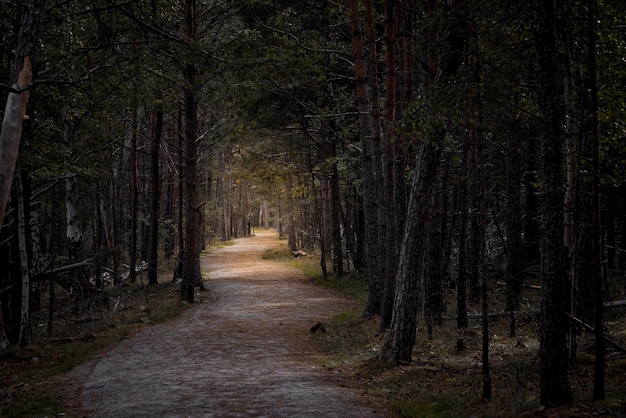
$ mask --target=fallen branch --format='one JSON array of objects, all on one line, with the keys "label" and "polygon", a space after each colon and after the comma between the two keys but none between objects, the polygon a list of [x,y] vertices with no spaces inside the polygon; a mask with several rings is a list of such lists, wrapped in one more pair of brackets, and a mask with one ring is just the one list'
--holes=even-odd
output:
[{"label": "fallen branch", "polygon": [[50,339],[46,340],[51,343],[62,344],[72,343],[77,342],[85,342],[92,341],[96,338],[95,337],[92,333],[87,335],[78,337],[63,337]]},{"label": "fallen branch", "polygon": [[[526,289],[539,290],[541,290],[541,286],[537,285],[527,284],[522,284],[522,287]],[[496,282],[496,286],[506,286],[506,283],[501,281],[497,281],[499,282]]]},{"label": "fallen branch", "polygon": [[82,268],[89,267],[93,267],[94,258],[90,258],[79,262],[67,265],[54,269],[36,273],[32,276],[31,280],[34,281],[43,280],[48,277],[52,276],[69,271]]},{"label": "fallen branch", "polygon": [[[592,333],[596,332],[595,331],[594,327],[573,316],[568,313],[565,314],[577,324],[580,325],[587,330]],[[611,339],[603,334],[604,340],[610,344],[619,351],[626,353],[626,348],[619,343]]]},{"label": "fallen branch", "polygon": [[626,306],[626,300],[619,300],[615,301],[604,302],[604,307],[619,307]]},{"label": "fallen branch", "polygon": [[[490,318],[495,318],[508,317],[511,315],[511,311],[502,311],[498,312],[492,312],[487,315]],[[513,311],[514,314],[518,316],[521,314],[535,315],[541,312],[537,309],[538,310],[518,311]],[[467,317],[469,319],[477,319],[482,318],[482,313],[477,313],[475,314],[468,314]],[[442,320],[456,320],[458,316],[442,316]]]}]

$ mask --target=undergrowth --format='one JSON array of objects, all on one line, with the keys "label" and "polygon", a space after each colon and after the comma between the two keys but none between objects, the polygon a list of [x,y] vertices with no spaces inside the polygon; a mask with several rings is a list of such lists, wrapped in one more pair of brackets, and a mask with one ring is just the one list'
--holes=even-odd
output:
[{"label": "undergrowth", "polygon": [[76,319],[76,303],[69,299],[64,303],[59,304],[55,316],[52,336],[44,332],[47,313],[45,309],[33,315],[34,337],[31,344],[22,348],[17,347],[8,349],[0,354],[0,366],[2,370],[0,377],[0,417],[54,416],[65,412],[63,402],[53,394],[55,390],[51,378],[66,372],[81,364],[114,344],[124,339],[137,330],[163,322],[180,315],[189,305],[180,303],[178,286],[170,282],[148,287],[137,285],[110,289],[104,297],[109,302],[93,304]]},{"label": "undergrowth", "polygon": [[[516,337],[508,337],[509,319],[496,317],[490,320],[490,358],[493,398],[489,402],[482,399],[481,327],[479,318],[471,320],[468,329],[457,329],[453,320],[445,318],[441,325],[435,327],[433,339],[428,339],[423,318],[418,318],[418,328],[412,364],[391,364],[379,360],[379,354],[386,335],[380,328],[380,317],[366,318],[361,315],[367,301],[367,282],[360,277],[352,275],[343,278],[323,277],[316,256],[305,260],[299,259],[295,265],[305,271],[315,284],[333,289],[351,297],[356,303],[345,311],[334,316],[325,327],[326,332],[310,334],[323,355],[318,363],[332,374],[340,375],[347,384],[370,398],[373,405],[385,405],[386,414],[401,417],[529,417],[538,415],[539,401],[538,318],[534,315],[520,315]],[[593,337],[587,334],[580,334],[578,361],[572,365],[570,372],[574,403],[571,407],[548,410],[540,414],[553,418],[602,416],[626,417],[626,354],[609,351],[606,376],[607,400],[595,403],[591,401],[593,374]],[[620,336],[623,332],[626,314],[613,315],[615,321],[608,324],[608,332]],[[489,299],[495,302],[503,298],[503,289],[496,287],[490,290]],[[539,293],[534,294],[529,291],[526,295],[528,305],[540,300]],[[453,312],[456,294],[448,294],[446,298],[448,309]],[[480,312],[480,306],[469,306],[470,313]],[[454,318],[454,312],[444,313],[447,318]]]}]

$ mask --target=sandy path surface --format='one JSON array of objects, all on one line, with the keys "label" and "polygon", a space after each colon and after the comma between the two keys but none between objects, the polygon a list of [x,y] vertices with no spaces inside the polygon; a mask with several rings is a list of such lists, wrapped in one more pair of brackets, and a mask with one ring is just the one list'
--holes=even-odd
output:
[{"label": "sandy path surface", "polygon": [[104,417],[368,417],[380,416],[362,394],[341,386],[341,381],[316,364],[316,354],[308,334],[311,326],[348,306],[350,302],[337,294],[310,284],[297,269],[262,259],[263,252],[278,245],[275,233],[261,231],[254,237],[235,240],[234,245],[218,250],[202,258],[202,268],[211,297],[210,301],[199,304],[177,319],[161,325],[150,326],[117,346],[98,362],[85,380],[82,393],[82,409],[91,416]]}]

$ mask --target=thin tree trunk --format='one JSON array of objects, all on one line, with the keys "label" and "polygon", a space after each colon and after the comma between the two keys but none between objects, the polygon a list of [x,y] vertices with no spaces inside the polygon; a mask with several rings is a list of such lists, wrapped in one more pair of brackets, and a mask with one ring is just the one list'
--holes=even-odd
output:
[{"label": "thin tree trunk", "polygon": [[[463,178],[458,187],[458,203],[460,215],[459,230],[459,240],[457,282],[456,284],[457,290],[457,299],[456,303],[457,313],[457,328],[468,328],[467,305],[467,241],[468,221],[469,217],[468,210],[468,202],[467,181]],[[463,157],[464,165],[467,169],[468,152],[466,143],[463,146]]]},{"label": "thin tree trunk", "polygon": [[506,203],[507,253],[506,288],[506,310],[511,312],[509,336],[513,337],[516,333],[516,326],[515,313],[521,301],[523,278],[522,271],[523,267],[522,252],[522,233],[521,202],[520,198],[521,190],[520,184],[521,178],[520,156],[521,150],[520,124],[519,120],[515,119],[510,122],[509,131],[507,137],[508,142],[507,147],[507,196]]},{"label": "thin tree trunk", "polygon": [[132,109],[130,143],[130,175],[129,180],[130,214],[129,219],[130,223],[129,262],[129,272],[128,281],[135,284],[136,280],[137,248],[137,231],[138,209],[138,183],[137,146],[137,108]]},{"label": "thin tree trunk", "polygon": [[539,170],[538,164],[537,143],[534,133],[531,133],[527,139],[527,144],[526,163],[524,180],[525,186],[525,218],[523,227],[524,231],[524,263],[525,269],[531,269],[538,274],[540,262],[539,245],[539,198],[538,200],[539,193],[538,186],[539,182],[536,174]]},{"label": "thin tree trunk", "polygon": [[114,284],[119,285],[118,273],[119,275],[119,252],[115,240],[113,220],[114,218],[114,210],[112,202],[112,196],[114,187],[114,181],[112,180],[107,183],[107,185],[102,195],[102,199],[100,203],[101,207],[101,211],[103,218],[104,229],[107,248],[111,256],[111,264],[113,277],[112,278]]},{"label": "thin tree trunk", "polygon": [[30,283],[29,262],[27,237],[29,233],[27,214],[27,202],[25,201],[24,190],[20,173],[17,173],[14,180],[17,191],[17,206],[18,212],[17,216],[18,228],[18,237],[20,260],[21,288],[19,334],[18,343],[21,348],[31,343],[32,333],[30,317]]},{"label": "thin tree trunk", "polygon": [[590,105],[588,119],[591,129],[592,163],[592,256],[591,256],[594,281],[595,317],[594,329],[595,335],[595,356],[593,400],[597,401],[605,399],[605,369],[606,363],[605,356],[606,352],[604,334],[604,293],[602,267],[601,221],[600,216],[600,168],[599,164],[600,156],[599,152],[598,111],[598,91],[596,62],[597,58],[596,46],[597,38],[596,32],[597,18],[597,7],[596,0],[587,0],[588,50],[588,89],[590,96]]},{"label": "thin tree trunk", "polygon": [[287,230],[288,246],[291,252],[297,250],[295,226],[295,210],[293,200],[293,180],[291,174],[287,174],[285,181],[286,196],[287,208]]},{"label": "thin tree trunk", "polygon": [[163,119],[163,112],[160,108],[153,111],[153,137],[151,159],[151,196],[150,237],[150,246],[148,264],[148,284],[153,285],[158,284],[158,259],[159,237],[160,205],[160,191],[161,187],[160,172],[160,149]]},{"label": "thin tree trunk", "polygon": [[177,117],[178,170],[178,178],[177,191],[178,199],[176,210],[176,218],[178,245],[178,249],[179,253],[175,273],[173,279],[177,278],[182,280],[183,274],[183,261],[185,257],[185,243],[184,220],[185,197],[184,186],[184,171],[185,153],[183,149],[184,141],[184,136],[182,132],[183,127],[182,116],[182,107],[185,105],[181,105],[178,110]]},{"label": "thin tree trunk", "polygon": [[342,232],[341,226],[342,212],[340,191],[338,165],[336,155],[336,140],[333,138],[330,145],[331,149],[331,153],[333,160],[330,182],[331,214],[331,219],[333,262],[333,268],[337,278],[344,277],[343,249]]}]

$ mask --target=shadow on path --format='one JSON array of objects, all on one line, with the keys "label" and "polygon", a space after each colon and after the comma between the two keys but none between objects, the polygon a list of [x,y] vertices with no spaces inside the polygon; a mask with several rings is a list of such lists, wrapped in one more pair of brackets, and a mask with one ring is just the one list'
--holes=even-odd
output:
[{"label": "shadow on path", "polygon": [[325,373],[316,363],[316,354],[308,336],[309,328],[349,305],[349,301],[333,292],[309,284],[297,269],[261,258],[263,252],[278,245],[275,232],[261,231],[254,237],[235,240],[234,245],[218,250],[202,258],[202,268],[212,300],[206,303],[200,303],[177,319],[160,325],[150,326],[117,346],[98,362],[86,379],[82,394],[82,409],[90,412],[90,416],[119,417],[369,417],[379,416],[359,393],[340,386],[342,381]]}]

